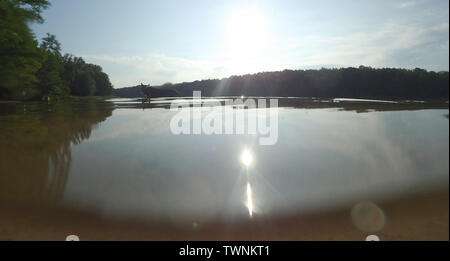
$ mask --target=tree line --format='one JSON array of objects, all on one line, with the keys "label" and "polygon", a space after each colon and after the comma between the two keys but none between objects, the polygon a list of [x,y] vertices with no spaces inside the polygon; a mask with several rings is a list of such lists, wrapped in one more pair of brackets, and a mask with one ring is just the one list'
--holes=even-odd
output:
[{"label": "tree line", "polygon": [[[383,68],[379,69],[363,66],[357,68],[351,67],[347,68],[311,70],[288,70],[273,72],[264,72],[239,76],[233,76],[222,79],[213,79],[173,84],[166,84],[157,88],[170,89],[182,96],[192,96],[192,91],[201,90],[203,96],[243,96],[284,97],[350,98],[405,100],[443,100],[448,101],[449,93],[449,71],[441,72],[428,71],[419,68],[413,69]],[[139,87],[129,87],[114,90],[116,95],[122,97],[140,97]]]},{"label": "tree line", "polygon": [[38,43],[29,25],[34,22],[43,23],[41,12],[51,4],[46,0],[0,0],[0,99],[28,100],[47,99],[59,99],[70,95],[83,96],[96,95],[100,96],[111,95],[114,89],[107,74],[103,72],[100,66],[87,63],[80,57],[61,53],[61,46],[54,35],[48,34]]}]

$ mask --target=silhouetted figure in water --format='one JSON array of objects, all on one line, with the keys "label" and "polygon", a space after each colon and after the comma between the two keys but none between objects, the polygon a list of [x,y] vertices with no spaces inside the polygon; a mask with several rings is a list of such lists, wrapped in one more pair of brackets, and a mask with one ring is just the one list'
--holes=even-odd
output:
[{"label": "silhouetted figure in water", "polygon": [[149,85],[146,86],[141,83],[141,93],[143,97],[143,102],[147,101],[150,102],[151,96],[151,89]]}]

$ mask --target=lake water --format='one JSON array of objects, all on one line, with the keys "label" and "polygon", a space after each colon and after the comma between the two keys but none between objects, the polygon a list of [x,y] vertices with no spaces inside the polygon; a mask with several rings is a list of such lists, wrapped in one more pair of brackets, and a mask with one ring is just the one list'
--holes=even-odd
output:
[{"label": "lake water", "polygon": [[[172,100],[156,99],[146,108],[134,100],[120,99],[107,102],[78,102],[55,104],[28,103],[24,104],[0,104],[0,202],[14,202],[39,206],[62,206],[93,212],[105,218],[136,218],[148,220],[201,221],[247,219],[252,216],[269,217],[295,212],[300,213],[350,206],[362,201],[389,198],[440,188],[447,188],[449,180],[449,133],[448,108],[424,108],[409,105],[349,103],[345,107],[342,100],[337,105],[331,101],[308,101],[296,99],[280,99],[278,110],[278,141],[272,146],[259,146],[258,135],[174,135],[170,129],[170,121],[177,112],[167,109]],[[242,155],[245,150],[253,158],[249,167],[243,164]],[[178,103],[189,103],[189,99],[179,99]],[[218,98],[219,103],[227,99]]]}]

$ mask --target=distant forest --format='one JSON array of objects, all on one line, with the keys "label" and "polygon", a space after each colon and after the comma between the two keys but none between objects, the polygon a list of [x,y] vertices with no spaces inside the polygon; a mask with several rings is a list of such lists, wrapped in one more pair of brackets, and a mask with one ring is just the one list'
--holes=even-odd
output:
[{"label": "distant forest", "polygon": [[[287,70],[275,72],[265,72],[231,77],[222,79],[206,80],[173,84],[168,83],[154,88],[165,90],[163,95],[170,96],[192,96],[192,91],[197,90],[202,91],[202,96],[242,96],[286,97],[349,98],[383,99],[396,100],[434,100],[447,101],[449,96],[449,72],[438,72],[428,71],[418,68],[412,70],[391,68],[376,69],[364,66],[356,68],[325,69],[315,70]],[[120,97],[140,97],[140,86],[115,89],[114,94]],[[152,97],[158,97],[161,93],[157,93]]]},{"label": "distant forest", "polygon": [[38,43],[29,25],[34,22],[43,23],[41,12],[51,4],[46,0],[0,0],[0,99],[15,100],[24,100],[59,99],[70,95],[83,96],[95,95],[99,96],[112,95],[113,87],[107,74],[103,72],[100,66],[86,63],[82,58],[67,54],[61,54],[61,46],[54,35],[48,34]]}]

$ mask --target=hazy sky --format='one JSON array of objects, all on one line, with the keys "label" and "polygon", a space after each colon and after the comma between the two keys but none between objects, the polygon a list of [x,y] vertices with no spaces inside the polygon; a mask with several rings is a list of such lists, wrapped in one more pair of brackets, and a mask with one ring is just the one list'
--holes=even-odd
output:
[{"label": "hazy sky", "polygon": [[154,85],[212,78],[220,78],[238,74],[288,69],[353,66],[366,65],[376,67],[396,67],[413,68],[418,67],[437,71],[449,69],[449,0],[354,1],[334,0],[330,1],[270,0],[263,1],[173,0],[158,1],[140,0],[51,0],[52,6],[44,12],[45,23],[32,26],[39,40],[48,32],[56,35],[62,46],[62,52],[81,56],[88,62],[99,64],[110,77],[115,88],[135,85],[142,82]]}]

